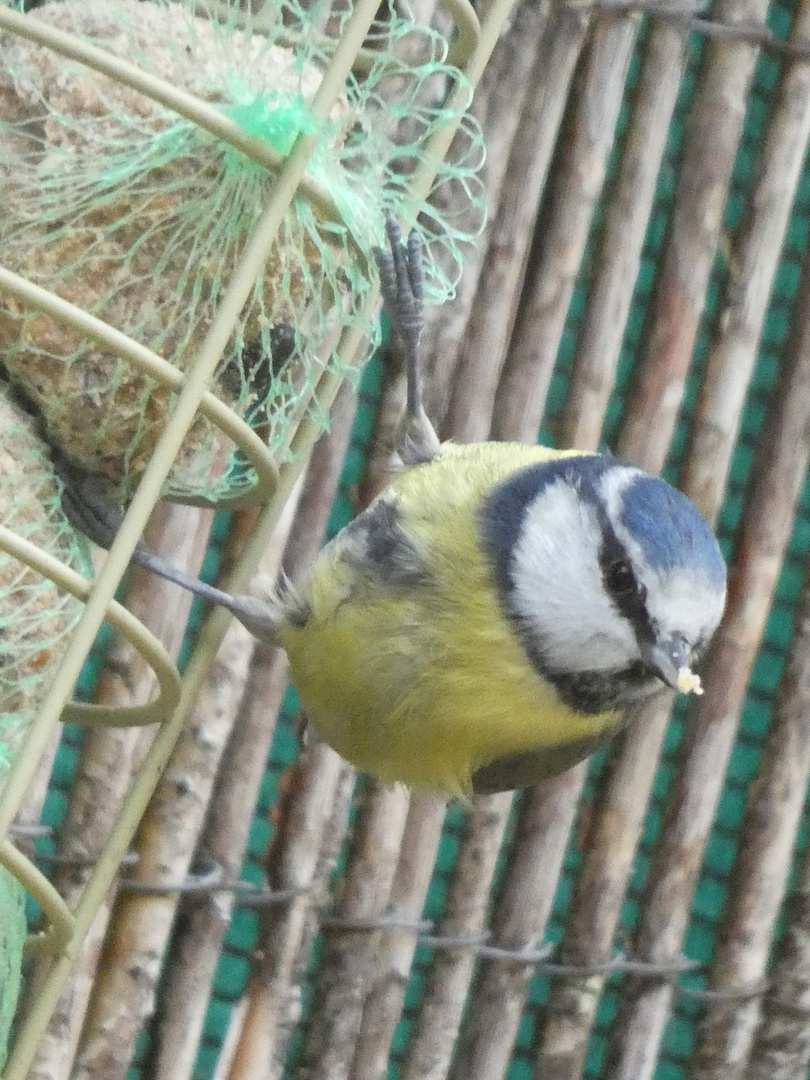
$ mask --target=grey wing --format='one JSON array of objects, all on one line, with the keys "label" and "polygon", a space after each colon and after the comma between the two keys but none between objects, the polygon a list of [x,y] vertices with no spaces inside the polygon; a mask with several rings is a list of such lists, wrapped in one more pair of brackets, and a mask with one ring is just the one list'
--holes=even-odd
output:
[{"label": "grey wing", "polygon": [[489,794],[532,786],[568,770],[592,754],[629,724],[638,713],[634,710],[624,716],[614,725],[595,735],[570,741],[551,748],[546,748],[505,756],[477,770],[472,777],[473,793],[478,794]]},{"label": "grey wing", "polygon": [[342,530],[337,538],[340,548],[340,556],[363,581],[365,587],[377,585],[388,590],[422,588],[431,584],[432,577],[421,549],[402,525],[397,496],[386,492],[373,501],[367,509]]},{"label": "grey wing", "polygon": [[534,785],[568,770],[593,753],[611,737],[616,729],[611,729],[608,733],[578,740],[555,747],[509,755],[482,767],[473,774],[472,785],[474,794],[489,794],[514,790]]}]

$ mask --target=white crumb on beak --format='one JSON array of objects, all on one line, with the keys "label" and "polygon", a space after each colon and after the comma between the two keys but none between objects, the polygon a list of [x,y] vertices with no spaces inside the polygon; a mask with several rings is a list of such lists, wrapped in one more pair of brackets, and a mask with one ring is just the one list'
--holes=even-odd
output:
[{"label": "white crumb on beak", "polygon": [[682,693],[693,693],[697,695],[701,695],[705,692],[699,675],[692,672],[689,667],[685,666],[679,669],[676,682],[678,691]]}]

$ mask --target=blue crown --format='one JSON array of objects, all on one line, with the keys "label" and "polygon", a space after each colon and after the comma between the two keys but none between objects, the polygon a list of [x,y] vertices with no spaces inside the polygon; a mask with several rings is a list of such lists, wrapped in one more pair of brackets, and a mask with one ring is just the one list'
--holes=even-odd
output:
[{"label": "blue crown", "polygon": [[634,479],[623,492],[621,515],[622,522],[642,548],[649,565],[669,571],[685,565],[702,571],[711,586],[723,589],[726,577],[726,568],[717,543],[706,521],[688,498],[662,480],[649,476],[641,475]]}]

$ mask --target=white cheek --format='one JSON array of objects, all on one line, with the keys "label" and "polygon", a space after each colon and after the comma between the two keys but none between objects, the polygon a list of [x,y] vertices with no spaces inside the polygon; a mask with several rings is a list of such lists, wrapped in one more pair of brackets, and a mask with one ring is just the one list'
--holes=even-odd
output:
[{"label": "white cheek", "polygon": [[595,512],[566,485],[556,483],[544,491],[527,512],[524,527],[513,555],[514,607],[536,633],[544,658],[551,667],[566,671],[607,670],[622,668],[640,658],[633,628],[614,608],[604,590],[598,558],[601,536]]}]

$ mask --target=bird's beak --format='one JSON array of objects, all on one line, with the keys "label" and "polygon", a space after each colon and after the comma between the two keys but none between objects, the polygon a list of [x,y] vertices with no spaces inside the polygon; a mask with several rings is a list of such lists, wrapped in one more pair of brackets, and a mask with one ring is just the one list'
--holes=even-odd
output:
[{"label": "bird's beak", "polygon": [[659,677],[663,682],[674,689],[681,691],[685,689],[683,678],[685,672],[691,674],[690,665],[692,658],[692,649],[680,634],[657,642],[641,644],[642,659]]}]

